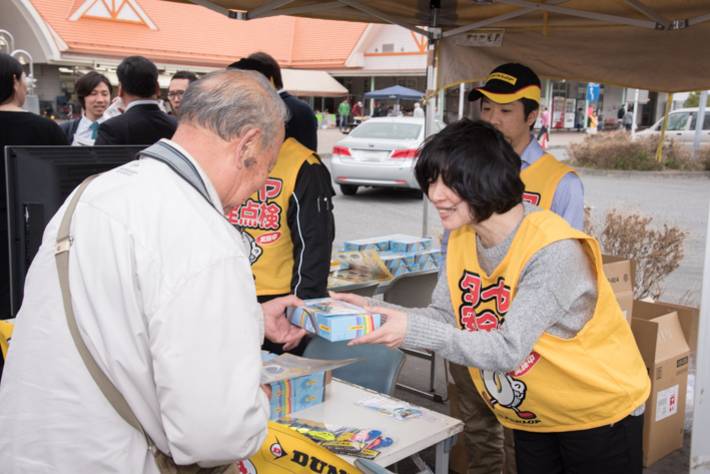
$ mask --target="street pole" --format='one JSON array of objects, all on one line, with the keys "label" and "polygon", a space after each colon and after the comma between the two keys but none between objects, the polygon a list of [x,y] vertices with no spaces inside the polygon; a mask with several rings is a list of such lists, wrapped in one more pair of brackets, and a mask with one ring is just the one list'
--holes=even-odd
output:
[{"label": "street pole", "polygon": [[701,134],[704,127],[705,111],[708,94],[707,90],[701,91],[700,97],[699,108],[696,123],[695,135],[694,140],[692,152],[692,158],[694,161],[697,157],[697,153],[700,145]]}]

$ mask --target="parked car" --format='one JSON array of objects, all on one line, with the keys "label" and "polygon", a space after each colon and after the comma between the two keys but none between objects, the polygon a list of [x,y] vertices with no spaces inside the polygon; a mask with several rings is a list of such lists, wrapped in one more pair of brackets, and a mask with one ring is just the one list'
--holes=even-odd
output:
[{"label": "parked car", "polygon": [[[337,142],[333,149],[331,168],[334,181],[345,195],[354,195],[360,186],[393,187],[419,189],[414,174],[414,169],[418,156],[418,150],[425,137],[425,119],[420,117],[374,117],[359,125],[346,138]],[[443,122],[435,121],[435,132],[442,130],[446,126]]]},{"label": "parked car", "polygon": [[[665,137],[672,138],[687,146],[693,146],[695,135],[696,122],[699,108],[684,108],[670,111],[666,128]],[[710,144],[710,108],[706,108],[703,129],[701,132],[701,146]],[[638,133],[639,136],[654,134],[660,134],[664,119],[662,118],[652,126]]]}]

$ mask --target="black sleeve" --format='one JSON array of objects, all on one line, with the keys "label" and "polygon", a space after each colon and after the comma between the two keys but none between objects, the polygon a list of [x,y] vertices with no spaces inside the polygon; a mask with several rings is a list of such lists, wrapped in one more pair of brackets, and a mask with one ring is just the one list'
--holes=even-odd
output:
[{"label": "black sleeve", "polygon": [[[118,125],[122,125],[114,120],[120,117],[116,117],[108,120],[100,124],[98,130],[96,139],[94,145],[120,145],[125,144],[125,134],[120,134]],[[115,122],[108,123],[113,120]]]},{"label": "black sleeve", "polygon": [[48,131],[49,139],[49,143],[59,145],[71,145],[67,138],[64,132],[57,123],[49,119],[45,119],[50,122]]},{"label": "black sleeve", "polygon": [[333,213],[331,178],[327,168],[322,163],[314,164],[304,163],[298,173],[294,192],[289,201],[289,209],[287,215],[287,221],[293,240],[294,265],[291,286],[293,294],[301,298],[316,298],[326,296],[327,281],[335,232],[335,225]]}]

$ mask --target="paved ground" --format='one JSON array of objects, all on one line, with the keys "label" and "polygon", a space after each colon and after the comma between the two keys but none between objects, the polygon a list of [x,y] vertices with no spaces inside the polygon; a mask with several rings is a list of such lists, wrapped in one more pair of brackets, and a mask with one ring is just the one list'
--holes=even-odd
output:
[{"label": "paved ground", "polygon": [[[688,280],[699,281],[702,276],[702,257],[704,247],[710,191],[707,185],[707,178],[695,179],[661,179],[646,173],[639,177],[623,174],[581,172],[585,189],[585,200],[597,210],[603,211],[619,204],[653,206],[655,212],[659,212],[658,222],[663,222],[677,215],[683,226],[691,230],[685,266],[673,275],[677,282],[672,284],[682,288]],[[346,238],[358,238],[357,231],[372,235],[373,226],[384,234],[397,232],[416,233],[421,229],[421,201],[410,199],[407,193],[388,190],[361,190],[357,196],[336,196],[336,248]],[[688,472],[690,435],[686,432],[684,448],[670,455],[649,468],[644,469],[644,474],[666,474]],[[400,377],[400,382],[428,391],[429,367],[425,361],[409,357]],[[566,156],[564,148],[569,144],[584,139],[584,133],[553,131],[549,146],[551,152],[562,161]],[[319,152],[328,166],[333,145],[345,136],[336,129],[319,130]],[[448,402],[438,403],[403,390],[397,389],[395,396],[414,404],[426,407],[441,413],[449,414]],[[437,365],[436,391],[446,396],[446,382],[442,362],[440,358]],[[406,460],[398,464],[400,473],[418,472],[412,462]],[[648,189],[663,189],[658,194],[659,199],[649,204]],[[430,448],[421,457],[432,467],[435,453]],[[381,213],[386,216],[381,222],[376,220]],[[684,212],[678,213],[679,206],[683,206]],[[436,220],[431,212],[429,220]],[[697,206],[693,209],[687,209],[688,205]]]}]

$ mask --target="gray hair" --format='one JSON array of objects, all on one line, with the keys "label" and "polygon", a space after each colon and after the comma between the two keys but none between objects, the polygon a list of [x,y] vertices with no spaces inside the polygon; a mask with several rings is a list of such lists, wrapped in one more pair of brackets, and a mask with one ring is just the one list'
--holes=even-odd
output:
[{"label": "gray hair", "polygon": [[288,118],[289,112],[280,96],[264,76],[258,72],[232,69],[211,72],[190,85],[184,95],[179,109],[178,122],[184,124],[198,125],[208,129],[227,142],[246,133],[252,129],[261,129],[264,149],[272,144]]}]

